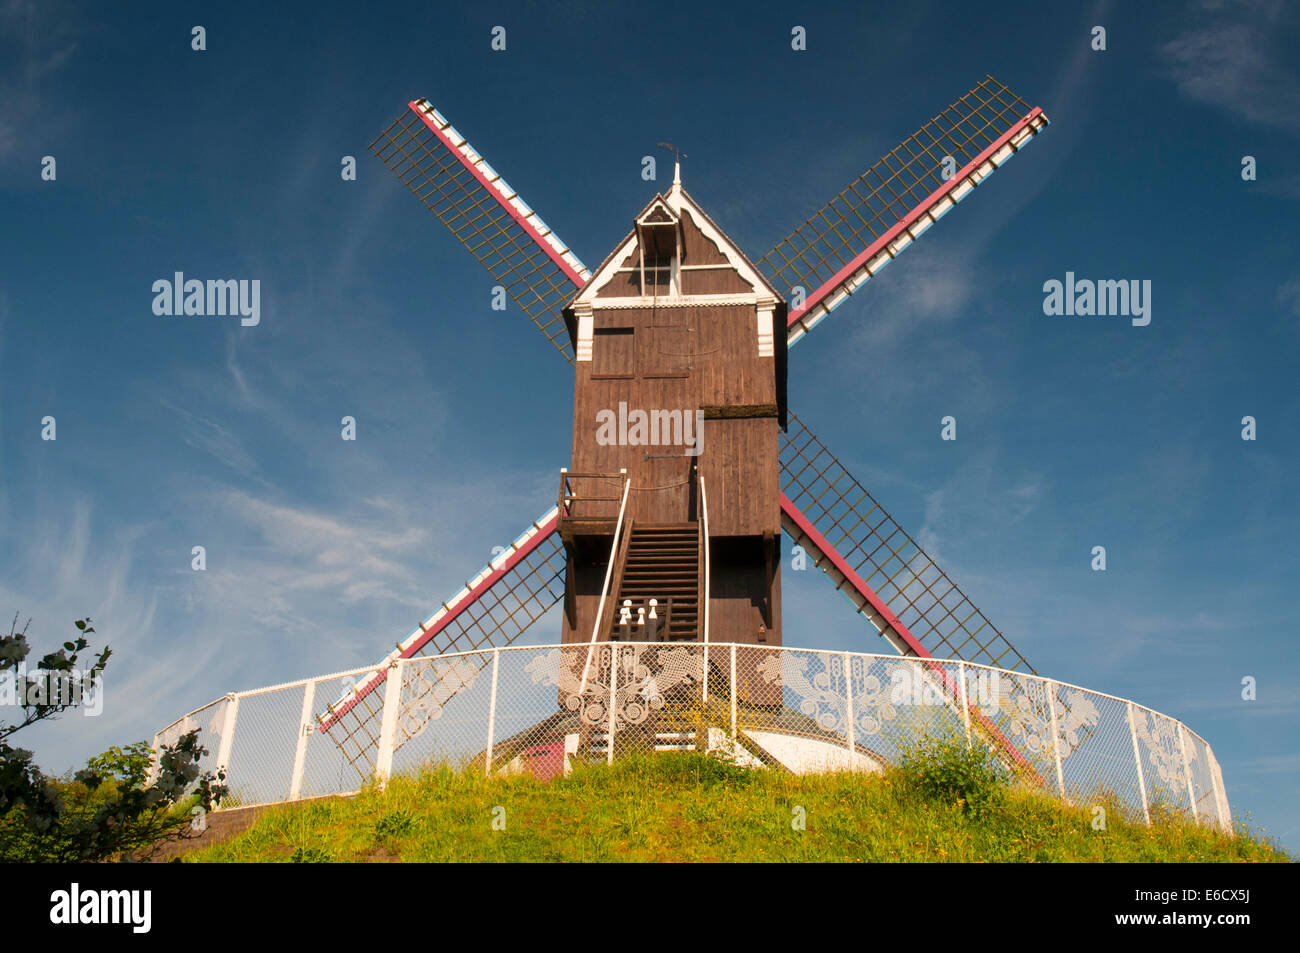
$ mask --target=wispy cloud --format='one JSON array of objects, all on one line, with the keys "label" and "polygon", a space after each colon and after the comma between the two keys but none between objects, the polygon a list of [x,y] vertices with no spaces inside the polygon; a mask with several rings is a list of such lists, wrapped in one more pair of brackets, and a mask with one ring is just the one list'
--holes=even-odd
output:
[{"label": "wispy cloud", "polygon": [[47,122],[46,93],[50,77],[64,66],[73,55],[77,47],[67,20],[58,15],[58,8],[35,0],[5,0],[0,5],[0,63],[5,65],[0,71],[0,160],[7,159],[18,150],[24,139],[31,139],[34,130],[44,129]]},{"label": "wispy cloud", "polygon": [[1300,317],[1300,279],[1295,279],[1285,283],[1278,289],[1277,300],[1296,315]]},{"label": "wispy cloud", "polygon": [[[415,583],[415,575],[402,557],[427,540],[427,531],[404,521],[390,509],[379,508],[369,513],[363,503],[360,514],[347,518],[301,507],[272,503],[235,490],[225,494],[222,503],[226,514],[261,533],[267,549],[269,577],[262,577],[276,591],[329,591],[333,601],[348,605],[379,597],[418,607],[427,607],[427,597]],[[249,581],[246,573],[239,584]]]},{"label": "wispy cloud", "polygon": [[12,537],[29,541],[29,548],[0,585],[0,604],[30,620],[29,636],[36,654],[43,654],[69,637],[73,620],[89,616],[98,630],[91,638],[92,651],[108,645],[114,650],[105,678],[106,699],[102,716],[93,719],[71,714],[57,723],[35,727],[24,733],[21,743],[39,750],[41,764],[57,771],[99,749],[150,734],[152,704],[182,704],[186,685],[193,676],[194,666],[204,660],[187,641],[174,637],[157,639],[158,591],[140,582],[136,545],[149,528],[145,523],[111,525],[95,518],[95,508],[87,499],[75,497],[68,503],[43,498],[30,502]]},{"label": "wispy cloud", "polygon": [[1166,68],[1184,96],[1224,110],[1248,122],[1295,132],[1300,131],[1300,79],[1294,69],[1294,38],[1288,38],[1284,28],[1289,8],[1279,0],[1200,0],[1189,13],[1195,24],[1158,49]]},{"label": "wispy cloud", "polygon": [[1003,533],[1024,520],[1039,508],[1046,494],[1044,477],[1035,473],[1010,473],[1000,467],[997,452],[990,447],[959,467],[942,486],[927,493],[925,498],[924,521],[916,535],[917,542],[938,562],[945,539],[962,538],[968,546],[996,532]]},{"label": "wispy cloud", "polygon": [[256,467],[253,459],[235,432],[218,422],[186,410],[164,399],[161,403],[175,413],[187,424],[181,437],[186,444],[210,455],[244,477],[253,475]]}]

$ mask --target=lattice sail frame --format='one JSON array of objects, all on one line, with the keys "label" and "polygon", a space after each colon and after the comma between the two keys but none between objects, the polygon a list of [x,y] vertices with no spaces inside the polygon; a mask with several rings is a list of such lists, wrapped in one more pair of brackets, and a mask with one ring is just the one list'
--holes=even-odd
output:
[{"label": "lattice sail frame", "polygon": [[[436,656],[491,646],[511,645],[563,598],[565,585],[565,558],[557,527],[557,512],[553,509],[527,530],[396,647],[380,664],[390,666],[396,659]],[[390,668],[384,667],[346,688],[335,702],[316,716],[318,729],[333,738],[350,762],[364,777],[374,769],[373,758],[382,724],[383,690]],[[394,750],[417,733],[418,711],[399,713],[399,725],[412,726],[397,735]]]},{"label": "lattice sail frame", "polygon": [[777,289],[804,289],[804,300],[793,299],[788,317],[788,344],[792,344],[875,275],[1049,123],[1047,117],[990,76],[980,84],[890,151],[762,258],[758,264]]},{"label": "lattice sail frame", "polygon": [[590,273],[569,249],[450,123],[425,100],[415,100],[368,147],[425,204],[503,287],[557,349],[572,364],[574,357],[560,312],[575,289],[589,281]]},{"label": "lattice sail frame", "polygon": [[780,453],[783,495],[809,519],[834,550],[887,605],[930,656],[941,658],[950,657],[1033,674],[1034,669],[954,582],[802,422],[793,412],[789,414],[789,429],[780,435]]}]

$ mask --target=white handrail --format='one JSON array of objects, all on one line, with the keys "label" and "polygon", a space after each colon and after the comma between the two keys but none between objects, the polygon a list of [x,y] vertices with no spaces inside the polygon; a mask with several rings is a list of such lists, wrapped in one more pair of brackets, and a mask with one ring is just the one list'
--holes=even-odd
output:
[{"label": "white handrail", "polygon": [[709,529],[707,507],[707,498],[703,473],[699,475],[700,487],[700,507],[703,526],[704,585],[703,590],[703,641],[707,645],[709,641],[709,600],[711,579],[710,562]]},{"label": "white handrail", "polygon": [[611,579],[622,535],[630,484],[626,469],[619,469],[625,480],[619,513],[613,537],[610,556],[594,623],[590,643],[591,643],[584,668],[579,695],[585,691],[592,655],[599,634],[600,624],[603,617],[603,609],[611,583]]},{"label": "white handrail", "polygon": [[703,607],[698,607],[703,621],[702,631],[704,647],[703,667],[704,675],[702,701],[708,703],[709,639],[710,568],[710,551],[707,508],[707,498],[704,475],[700,471],[699,476],[700,502],[700,511],[702,526],[704,564],[702,568],[704,583],[702,590]]}]

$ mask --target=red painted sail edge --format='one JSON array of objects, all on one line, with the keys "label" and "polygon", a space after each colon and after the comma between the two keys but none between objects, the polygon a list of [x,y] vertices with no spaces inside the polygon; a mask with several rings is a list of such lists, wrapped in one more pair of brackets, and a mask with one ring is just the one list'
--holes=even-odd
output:
[{"label": "red painted sail edge", "polygon": [[[958,689],[947,669],[935,661],[930,653],[879,597],[816,529],[811,522],[782,491],[781,504],[783,512],[832,564],[844,578],[875,610],[917,656],[928,661],[927,666],[938,675],[953,698],[958,697]],[[1018,765],[1032,772],[1034,778],[1043,783],[1037,772],[1018,749],[977,707],[968,705],[969,712]]]},{"label": "red painted sail edge", "polygon": [[817,547],[853,587],[900,637],[914,654],[923,658],[932,658],[931,654],[878,596],[819,532],[810,521],[793,503],[783,491],[780,498],[782,510]]},{"label": "red painted sail edge", "polygon": [[[555,532],[558,525],[558,511],[537,526],[537,532],[522,546],[513,552],[501,565],[472,588],[467,596],[460,601],[400,652],[399,658],[410,658],[492,587]],[[320,721],[320,730],[327,731],[362,699],[386,681],[388,669],[384,668],[376,672],[363,687],[358,688],[351,699]]]},{"label": "red painted sail edge", "polygon": [[914,223],[948,193],[952,192],[974,171],[1043,113],[1042,107],[1037,107],[1015,124],[913,209],[826,282],[807,297],[802,307],[791,312],[788,317],[787,327],[792,328],[813,308]]},{"label": "red painted sail edge", "polygon": [[502,200],[499,192],[483,174],[460,150],[443,131],[439,129],[419,106],[419,100],[409,101],[408,106],[449,151],[454,155],[462,165],[498,202],[501,206],[578,288],[585,286],[586,280],[545,237],[540,231],[509,202]]}]

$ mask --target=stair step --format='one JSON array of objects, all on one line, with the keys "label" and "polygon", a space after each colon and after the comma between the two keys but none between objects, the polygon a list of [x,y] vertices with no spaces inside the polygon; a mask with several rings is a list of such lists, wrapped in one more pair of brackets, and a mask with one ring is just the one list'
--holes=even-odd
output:
[{"label": "stair step", "polygon": [[641,594],[654,589],[657,585],[679,591],[686,591],[693,594],[696,590],[696,584],[694,578],[684,579],[679,576],[646,576],[644,577],[634,577],[624,580],[620,592],[636,588]]},{"label": "stair step", "polygon": [[624,600],[632,600],[631,608],[635,609],[642,605],[648,606],[648,599],[658,599],[658,606],[665,606],[669,598],[673,598],[675,607],[682,607],[686,598],[690,598],[693,603],[695,591],[694,587],[675,587],[660,585],[650,585],[646,586],[626,586],[619,594],[616,605],[621,606]]},{"label": "stair step", "polygon": [[[701,567],[699,548],[699,523],[688,522],[672,524],[634,523],[621,575],[617,582],[616,613],[614,619],[614,635],[621,632],[617,613],[625,599],[632,601],[632,619],[636,619],[652,598],[657,601],[656,612],[661,642],[698,642],[700,629],[699,582]],[[669,747],[692,746],[687,741],[674,741]]]}]

